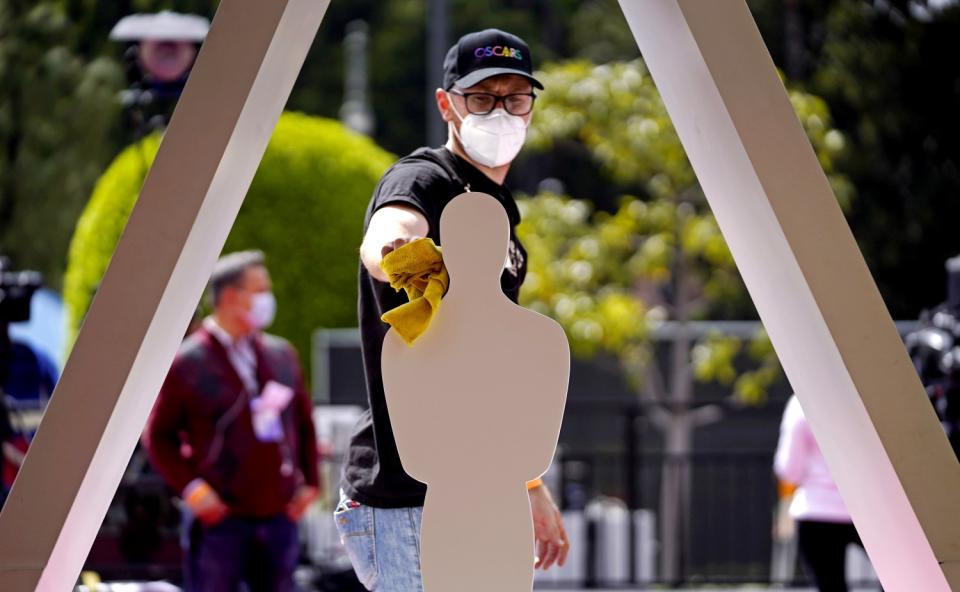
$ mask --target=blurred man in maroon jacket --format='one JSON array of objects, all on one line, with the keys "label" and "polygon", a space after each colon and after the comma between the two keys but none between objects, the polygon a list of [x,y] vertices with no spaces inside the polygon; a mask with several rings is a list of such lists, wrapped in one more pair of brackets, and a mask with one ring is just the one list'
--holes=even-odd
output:
[{"label": "blurred man in maroon jacket", "polygon": [[185,537],[186,576],[189,589],[207,592],[236,592],[243,581],[254,591],[293,591],[293,572],[297,564],[299,550],[296,523],[319,492],[316,442],[309,397],[306,391],[296,351],[287,341],[261,332],[272,322],[276,306],[262,252],[251,251],[227,255],[218,262],[210,282],[215,312],[183,344],[167,376],[149,423],[145,440],[151,460],[173,490],[179,493],[189,514],[196,518]]}]

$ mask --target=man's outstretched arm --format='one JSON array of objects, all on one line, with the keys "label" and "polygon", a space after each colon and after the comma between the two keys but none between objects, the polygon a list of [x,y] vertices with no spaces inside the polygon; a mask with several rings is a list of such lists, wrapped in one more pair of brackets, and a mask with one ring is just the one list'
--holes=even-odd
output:
[{"label": "man's outstretched arm", "polygon": [[385,206],[377,210],[373,215],[368,226],[360,251],[361,260],[371,277],[386,283],[389,279],[380,267],[380,262],[386,254],[415,239],[427,236],[429,229],[429,225],[423,213],[410,206],[393,204]]}]

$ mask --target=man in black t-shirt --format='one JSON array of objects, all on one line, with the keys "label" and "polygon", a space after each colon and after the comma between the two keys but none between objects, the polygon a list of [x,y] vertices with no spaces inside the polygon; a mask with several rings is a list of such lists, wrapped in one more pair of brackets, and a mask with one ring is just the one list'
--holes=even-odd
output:
[{"label": "man in black t-shirt", "polygon": [[[444,87],[435,91],[437,108],[450,129],[447,144],[439,148],[421,148],[398,161],[385,173],[376,188],[365,217],[359,276],[359,316],[369,409],[362,417],[352,438],[342,478],[342,499],[335,515],[342,539],[362,583],[370,590],[413,592],[421,589],[419,570],[419,527],[426,486],[408,476],[402,469],[385,402],[380,363],[383,340],[389,327],[379,319],[383,313],[406,302],[406,295],[392,290],[379,264],[384,255],[416,238],[429,237],[440,246],[439,223],[442,210],[451,200],[467,190],[487,193],[501,201],[511,222],[510,244],[501,279],[503,291],[515,302],[526,273],[526,254],[514,231],[521,218],[517,206],[504,181],[511,163],[522,146],[534,103],[534,88],[544,88],[533,76],[529,48],[520,38],[502,31],[490,29],[464,36],[449,50],[444,63]],[[547,488],[541,484],[530,489],[539,568],[565,562],[568,545],[559,512]]]}]

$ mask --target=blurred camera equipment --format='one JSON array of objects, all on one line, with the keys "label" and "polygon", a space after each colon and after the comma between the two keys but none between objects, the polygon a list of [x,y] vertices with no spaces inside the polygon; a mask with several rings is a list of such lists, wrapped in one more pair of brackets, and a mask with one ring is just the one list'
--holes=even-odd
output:
[{"label": "blurred camera equipment", "polygon": [[210,24],[208,19],[202,16],[163,11],[155,14],[135,14],[123,18],[113,28],[109,37],[112,41],[128,44],[124,53],[129,87],[120,94],[126,122],[138,139],[155,130],[164,128],[167,124],[195,61],[199,49],[208,32]]},{"label": "blurred camera equipment", "polygon": [[960,459],[960,255],[946,261],[947,279],[947,300],[932,310],[921,314],[921,328],[907,335],[904,343],[955,452]]},{"label": "blurred camera equipment", "polygon": [[10,269],[10,259],[4,256],[0,256],[0,325],[4,326],[9,323],[29,321],[30,315],[30,304],[33,294],[43,285],[41,273],[34,271],[14,271]]}]

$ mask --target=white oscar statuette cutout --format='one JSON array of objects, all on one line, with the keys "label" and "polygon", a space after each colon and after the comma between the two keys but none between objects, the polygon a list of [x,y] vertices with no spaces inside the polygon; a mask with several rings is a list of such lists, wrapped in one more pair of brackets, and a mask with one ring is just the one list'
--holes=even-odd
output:
[{"label": "white oscar statuette cutout", "polygon": [[450,287],[427,331],[410,347],[392,329],[385,337],[382,354],[382,373],[387,404],[401,461],[407,473],[428,485],[422,521],[421,566],[425,592],[490,592],[524,592],[532,589],[534,566],[534,534],[526,482],[544,474],[554,455],[565,405],[570,365],[569,345],[561,326],[553,320],[512,303],[502,292],[500,276],[509,241],[509,225],[506,211],[493,197],[480,193],[466,193],[451,201],[441,214],[440,237],[444,261],[450,276]]}]

